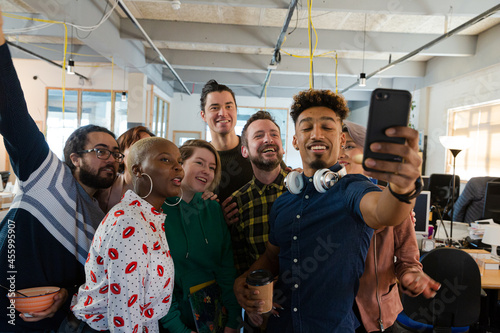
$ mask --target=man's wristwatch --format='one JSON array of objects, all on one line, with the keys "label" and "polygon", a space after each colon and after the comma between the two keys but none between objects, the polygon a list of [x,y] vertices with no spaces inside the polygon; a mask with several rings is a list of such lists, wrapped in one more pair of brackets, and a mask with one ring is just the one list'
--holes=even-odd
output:
[{"label": "man's wristwatch", "polygon": [[415,189],[412,191],[408,193],[404,194],[400,194],[396,193],[391,189],[390,184],[389,182],[388,184],[388,188],[391,194],[400,201],[405,203],[410,204],[410,200],[414,199],[415,198],[421,193],[423,186],[422,178],[420,176],[415,182]]}]

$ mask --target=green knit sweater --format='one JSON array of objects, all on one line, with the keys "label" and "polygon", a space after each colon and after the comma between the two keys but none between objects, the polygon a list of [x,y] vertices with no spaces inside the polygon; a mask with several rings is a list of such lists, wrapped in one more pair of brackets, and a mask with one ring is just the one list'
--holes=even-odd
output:
[{"label": "green knit sweater", "polygon": [[[175,267],[175,281],[173,302],[168,314],[160,320],[162,326],[172,333],[188,333],[192,330],[196,331],[188,297],[190,287],[214,280],[221,286],[223,303],[228,311],[228,322],[226,326],[236,329],[241,311],[233,292],[233,286],[236,275],[229,232],[224,220],[220,205],[215,201],[201,199],[201,193],[197,193],[189,203],[182,200],[179,205],[173,206],[162,205],[163,210],[167,215],[165,223],[165,232]],[[167,202],[171,204],[177,202],[178,198],[168,198]]]}]

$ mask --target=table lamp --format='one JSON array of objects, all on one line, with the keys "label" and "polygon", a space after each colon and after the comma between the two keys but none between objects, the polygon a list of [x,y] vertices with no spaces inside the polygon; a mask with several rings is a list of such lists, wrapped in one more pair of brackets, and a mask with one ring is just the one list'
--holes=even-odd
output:
[{"label": "table lamp", "polygon": [[450,223],[450,233],[449,237],[448,242],[450,246],[452,245],[453,223],[454,208],[455,198],[455,171],[456,157],[461,151],[466,149],[470,147],[471,141],[468,137],[464,136],[440,136],[439,138],[441,143],[445,148],[449,149],[453,156],[453,173],[451,193],[452,193],[452,199]]},{"label": "table lamp", "polygon": [[487,225],[485,228],[484,235],[482,241],[485,244],[491,245],[492,249],[491,250],[491,257],[494,258],[499,258],[497,254],[497,246],[500,246],[500,226],[498,225]]}]

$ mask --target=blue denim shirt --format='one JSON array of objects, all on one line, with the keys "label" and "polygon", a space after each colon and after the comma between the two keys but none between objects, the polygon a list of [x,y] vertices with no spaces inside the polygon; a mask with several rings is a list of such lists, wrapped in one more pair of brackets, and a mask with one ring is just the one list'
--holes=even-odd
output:
[{"label": "blue denim shirt", "polygon": [[[373,231],[363,220],[359,207],[362,197],[369,192],[381,190],[361,175],[347,175],[324,194],[316,192],[311,178],[304,177],[304,190],[297,195],[286,192],[275,201],[270,216],[270,232],[269,241],[280,248],[279,258],[280,272],[279,280],[275,288],[274,301],[283,306],[279,318],[271,316],[268,325],[268,332],[353,332],[359,324],[352,310],[353,302],[359,286],[359,280],[364,270],[364,264]],[[339,170],[338,164],[330,169]]]}]

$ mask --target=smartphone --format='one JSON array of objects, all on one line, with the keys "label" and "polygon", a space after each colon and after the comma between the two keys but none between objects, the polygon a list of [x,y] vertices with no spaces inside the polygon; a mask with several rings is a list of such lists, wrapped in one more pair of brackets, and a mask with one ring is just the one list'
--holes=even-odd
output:
[{"label": "smartphone", "polygon": [[365,160],[368,158],[398,162],[402,162],[402,157],[391,154],[372,152],[369,147],[373,142],[386,142],[404,144],[405,138],[389,137],[385,135],[385,131],[390,127],[403,126],[408,126],[412,96],[407,90],[381,89],[377,89],[372,92],[369,110],[368,124],[366,134],[363,158],[363,168],[368,171],[379,171],[370,168],[365,165]]}]

